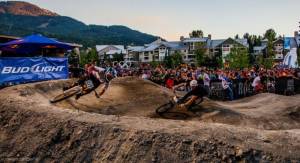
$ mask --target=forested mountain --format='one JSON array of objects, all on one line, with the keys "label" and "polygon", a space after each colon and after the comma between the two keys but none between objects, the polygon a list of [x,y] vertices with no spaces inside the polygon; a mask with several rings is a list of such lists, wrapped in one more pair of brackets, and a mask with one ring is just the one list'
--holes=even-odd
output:
[{"label": "forested mountain", "polygon": [[80,43],[87,46],[93,46],[97,44],[113,44],[136,45],[142,45],[154,41],[157,37],[134,30],[131,29],[125,26],[113,25],[115,26],[87,25],[79,21],[69,17],[59,15],[46,9],[42,9],[36,6],[26,2],[11,1],[5,2],[1,1],[0,4],[0,34],[19,36],[24,36],[39,33],[49,37],[54,37],[64,41]]}]

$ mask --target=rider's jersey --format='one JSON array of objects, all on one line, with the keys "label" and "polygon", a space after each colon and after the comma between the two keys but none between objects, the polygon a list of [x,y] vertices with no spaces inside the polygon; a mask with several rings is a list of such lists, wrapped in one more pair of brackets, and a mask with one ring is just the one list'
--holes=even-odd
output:
[{"label": "rider's jersey", "polygon": [[208,95],[208,93],[206,89],[201,85],[199,85],[193,89],[189,92],[187,93],[191,96],[203,97],[207,95]]},{"label": "rider's jersey", "polygon": [[113,77],[117,77],[117,72],[114,68],[110,67],[107,67],[106,71],[104,72],[106,73],[110,73]]},{"label": "rider's jersey", "polygon": [[100,73],[103,72],[105,72],[105,68],[100,67],[96,66],[93,67]]},{"label": "rider's jersey", "polygon": [[93,74],[89,74],[88,80],[91,80],[93,84],[94,88],[92,89],[96,89],[101,83]]},{"label": "rider's jersey", "polygon": [[201,85],[199,85],[190,91],[183,97],[178,100],[178,103],[182,103],[188,98],[191,96],[197,96],[198,98],[202,97],[201,98],[207,95],[208,95],[208,93],[206,89]]}]

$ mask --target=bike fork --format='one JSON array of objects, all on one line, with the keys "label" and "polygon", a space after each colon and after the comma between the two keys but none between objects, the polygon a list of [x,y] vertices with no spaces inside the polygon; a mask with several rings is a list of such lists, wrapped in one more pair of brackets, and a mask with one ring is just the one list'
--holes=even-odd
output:
[{"label": "bike fork", "polygon": [[99,94],[95,91],[97,90],[94,90],[95,96],[98,98],[100,98]]}]

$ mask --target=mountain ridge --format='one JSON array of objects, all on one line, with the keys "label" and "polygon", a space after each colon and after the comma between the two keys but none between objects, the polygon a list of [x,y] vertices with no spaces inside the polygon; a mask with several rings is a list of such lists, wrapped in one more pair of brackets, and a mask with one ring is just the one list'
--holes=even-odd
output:
[{"label": "mountain ridge", "polygon": [[[32,34],[39,33],[49,37],[54,37],[63,41],[74,42],[82,44],[85,46],[94,46],[98,44],[111,44],[134,45],[143,45],[153,41],[158,37],[152,35],[140,32],[121,25],[104,26],[102,25],[87,25],[80,21],[70,17],[66,16],[60,16],[60,15],[48,10],[40,8],[38,6],[31,4],[27,2],[13,1],[8,1],[6,2],[0,2],[0,33],[7,35],[24,36]],[[33,11],[28,11],[31,7],[33,10],[39,12],[32,14]],[[3,5],[4,3],[10,5]],[[27,6],[25,7],[19,7],[21,6]],[[15,5],[16,7],[12,7]]]},{"label": "mountain ridge", "polygon": [[59,16],[58,14],[53,12],[46,9],[41,8],[36,5],[27,2],[19,1],[1,1],[0,4],[0,13],[8,13],[16,15],[33,16]]}]

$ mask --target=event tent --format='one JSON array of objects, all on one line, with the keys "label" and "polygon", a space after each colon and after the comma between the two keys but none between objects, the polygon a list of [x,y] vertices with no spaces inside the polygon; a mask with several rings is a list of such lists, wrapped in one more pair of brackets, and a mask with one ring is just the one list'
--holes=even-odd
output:
[{"label": "event tent", "polygon": [[41,35],[31,35],[26,37],[12,41],[2,44],[0,44],[0,49],[2,52],[6,52],[15,54],[34,55],[38,55],[36,54],[42,55],[43,51],[43,49],[55,49],[70,50],[74,48],[74,46],[70,45],[71,44],[61,42],[50,38],[45,37]]}]

